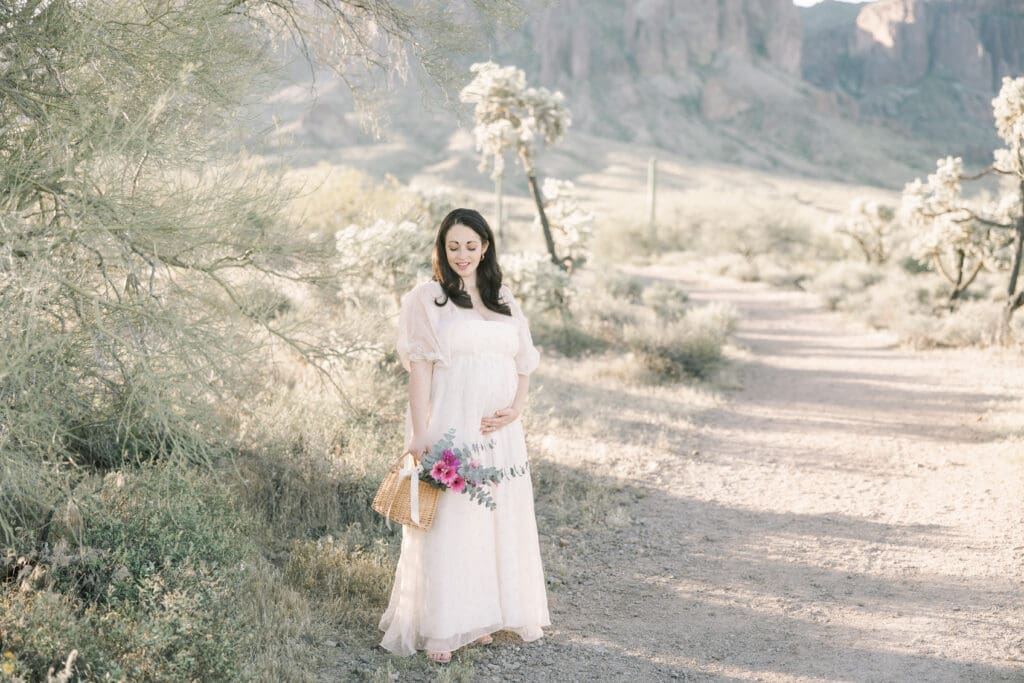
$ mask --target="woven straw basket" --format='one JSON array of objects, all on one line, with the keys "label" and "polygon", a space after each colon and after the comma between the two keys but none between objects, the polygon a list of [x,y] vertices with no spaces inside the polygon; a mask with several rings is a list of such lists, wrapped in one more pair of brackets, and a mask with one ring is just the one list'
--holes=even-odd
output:
[{"label": "woven straw basket", "polygon": [[[432,526],[442,489],[421,481],[414,475],[415,482],[418,487],[419,524],[413,523],[411,515],[410,477],[400,477],[401,464],[404,456],[390,467],[377,491],[372,503],[372,508],[388,519],[426,531]],[[418,460],[414,459],[414,463],[418,465]]]}]

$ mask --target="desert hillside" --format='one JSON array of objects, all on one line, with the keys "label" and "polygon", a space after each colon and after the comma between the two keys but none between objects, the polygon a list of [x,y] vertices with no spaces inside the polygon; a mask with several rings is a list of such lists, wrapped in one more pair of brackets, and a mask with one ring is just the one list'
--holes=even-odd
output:
[{"label": "desert hillside", "polygon": [[[632,3],[564,1],[531,15],[517,30],[497,36],[487,49],[460,57],[463,64],[489,59],[523,68],[532,84],[563,91],[573,114],[573,133],[565,143],[571,152],[587,153],[600,139],[656,149],[689,161],[725,163],[766,171],[896,188],[928,169],[937,156],[960,155],[975,165],[988,164],[995,141],[990,104],[1003,76],[1024,72],[1024,49],[1015,37],[1024,34],[1024,12],[1011,0],[946,1],[888,0],[858,5],[830,1],[801,10],[787,0],[724,0],[709,7],[699,0]],[[443,161],[449,166],[448,182],[473,182],[473,154],[458,137],[466,125],[469,110],[456,104],[424,106],[422,91],[412,83],[380,94],[389,120],[383,148],[360,126],[345,88],[328,74],[320,73],[313,88],[308,70],[296,69],[269,101],[279,126],[275,149],[301,161],[326,160],[385,167],[388,172],[407,177]],[[364,157],[387,156],[387,164],[376,164]]]},{"label": "desert hillside", "polygon": [[800,12],[804,20],[802,76],[817,87],[851,98],[860,117],[880,121],[920,139],[952,141],[955,153],[982,165],[990,162],[995,139],[991,126],[991,103],[1004,77],[1024,74],[1024,6],[1013,0],[970,0],[966,1],[884,0],[859,7],[830,0]]}]

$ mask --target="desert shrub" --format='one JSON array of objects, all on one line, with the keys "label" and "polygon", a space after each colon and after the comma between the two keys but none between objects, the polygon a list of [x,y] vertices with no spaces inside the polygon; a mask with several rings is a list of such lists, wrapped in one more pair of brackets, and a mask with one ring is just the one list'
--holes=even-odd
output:
[{"label": "desert shrub", "polygon": [[211,475],[170,463],[126,474],[111,475],[102,483],[99,495],[81,499],[81,507],[53,534],[58,540],[36,557],[39,578],[4,584],[0,591],[2,648],[12,652],[24,673],[39,679],[53,663],[77,649],[76,669],[85,679],[172,680],[238,678],[246,665],[252,615],[236,607],[252,577],[242,561],[257,555],[251,537],[252,526],[230,496],[229,490]]},{"label": "desert shrub", "polygon": [[627,263],[651,261],[668,252],[689,251],[697,248],[692,239],[692,233],[688,230],[671,226],[660,226],[656,232],[652,233],[647,225],[636,223],[611,223],[600,220],[593,231],[592,251],[595,262],[608,266],[614,267]]},{"label": "desert shrub", "polygon": [[[237,565],[254,548],[247,539],[252,536],[252,527],[240,513],[229,489],[194,470],[169,463],[136,472],[105,477],[100,496],[82,500],[83,529],[76,539],[82,546],[97,549],[103,554],[102,562],[95,566],[82,563],[52,573],[55,586],[91,602],[130,601],[137,598],[132,580],[117,582],[113,574],[103,573],[120,571],[122,576],[134,579],[163,567],[170,575],[180,565],[201,561],[213,570]],[[165,577],[164,582],[173,588],[174,582]]]},{"label": "desert shrub", "polygon": [[386,605],[394,572],[394,554],[385,541],[380,537],[367,545],[364,531],[357,526],[339,538],[328,535],[316,540],[296,541],[291,548],[282,575],[288,584],[316,599],[325,617],[350,627],[373,631]]},{"label": "desert shrub", "polygon": [[571,308],[558,314],[544,313],[535,314],[530,318],[531,329],[536,343],[546,349],[550,349],[569,357],[608,351],[621,347],[620,331],[622,326],[635,320],[638,311],[642,311],[643,307],[629,301],[628,297],[635,296],[639,298],[643,290],[642,282],[614,272],[610,275],[600,277],[590,271],[574,275],[585,294],[573,299]]},{"label": "desert shrub", "polygon": [[662,281],[657,281],[644,289],[640,297],[642,304],[652,309],[659,318],[669,321],[675,321],[685,316],[688,308],[689,296],[679,284]]},{"label": "desert shrub", "polygon": [[643,315],[646,308],[643,303],[644,292],[653,282],[613,270],[608,272],[588,272],[578,279],[581,289],[586,290],[586,296],[579,297],[574,304],[573,310],[579,318],[589,325],[593,322],[615,326],[620,326],[635,321],[637,315]]},{"label": "desert shrub", "polygon": [[814,243],[811,227],[805,223],[796,221],[774,219],[752,223],[741,223],[725,222],[719,225],[705,225],[699,236],[700,252],[705,253],[737,253],[749,260],[758,255],[772,255],[790,257],[802,256],[812,249]]},{"label": "desert shrub", "polygon": [[692,309],[682,317],[671,322],[655,319],[643,325],[631,325],[624,328],[623,339],[625,346],[638,358],[645,369],[659,381],[677,381],[687,378],[708,379],[720,365],[723,359],[722,349],[734,327],[736,314],[731,307],[714,304]]},{"label": "desert shrub", "polygon": [[602,282],[602,289],[615,298],[634,304],[641,303],[645,287],[644,282],[639,278],[625,274],[616,269],[605,275]]},{"label": "desert shrub", "polygon": [[265,323],[281,317],[293,309],[293,303],[286,293],[282,291],[271,283],[263,284],[255,281],[248,284],[240,294],[240,306],[246,317]]},{"label": "desert shrub", "polygon": [[534,343],[546,351],[553,351],[563,356],[572,358],[608,350],[610,346],[606,339],[581,325],[577,318],[568,316],[562,317],[539,316],[531,319],[530,324]]},{"label": "desert shrub", "polygon": [[538,514],[548,528],[555,529],[562,526],[581,528],[603,523],[617,497],[612,487],[585,471],[559,464],[541,456],[533,459],[531,466],[535,495],[538,502]]},{"label": "desert shrub", "polygon": [[355,523],[379,533],[384,525],[369,506],[384,471],[398,457],[403,445],[403,414],[406,398],[405,373],[394,359],[381,366],[369,364],[352,368],[339,376],[343,394],[339,394],[331,387],[298,379],[257,396],[251,414],[237,425],[242,436],[243,455],[237,459],[239,493],[248,510],[271,532],[268,542],[290,546],[293,539],[310,539],[325,534],[337,534]]},{"label": "desert shrub", "polygon": [[0,105],[2,120],[20,123],[3,127],[0,142],[5,161],[0,178],[0,391],[0,448],[21,473],[36,471],[33,484],[0,488],[0,533],[9,543],[41,526],[40,512],[53,508],[81,474],[175,458],[208,465],[232,451],[222,418],[252,391],[252,366],[268,343],[283,338],[315,362],[344,354],[310,334],[295,337],[270,314],[283,305],[250,297],[253,278],[272,291],[274,283],[315,282],[330,275],[330,265],[311,244],[294,237],[280,216],[284,199],[274,179],[246,160],[224,156],[222,130],[230,130],[237,106],[265,63],[258,41],[239,24],[246,19],[210,3],[180,2],[154,21],[138,3],[72,3],[23,4],[4,17],[12,62],[9,92],[31,92],[30,97],[5,97]]},{"label": "desert shrub", "polygon": [[979,347],[992,345],[996,340],[998,322],[999,304],[991,301],[964,301],[956,310],[927,315],[919,312],[905,316],[892,327],[904,343],[918,349],[941,348]]},{"label": "desert shrub", "polygon": [[722,253],[708,256],[693,255],[694,260],[699,258],[702,270],[713,275],[723,276],[746,282],[756,282],[761,280],[761,272],[755,258],[749,258],[737,253]]},{"label": "desert shrub", "polygon": [[[949,306],[950,286],[944,278],[932,272],[908,272],[902,268],[866,269],[845,262],[832,266],[839,284],[819,290],[819,294],[832,295],[833,309],[852,313],[874,328],[888,330],[895,334],[900,343],[916,348],[948,348],[970,346],[986,346],[993,343],[997,330],[996,323],[1003,294],[995,277],[980,276],[970,292],[965,292],[955,306]],[[828,269],[820,281],[814,280],[815,284],[828,283]]]},{"label": "desert shrub", "polygon": [[873,327],[892,331],[902,343],[915,348],[951,348],[969,346],[985,346],[995,343],[1001,292],[994,278],[985,278],[976,283],[970,295],[964,297],[954,308],[948,304],[949,286],[945,279],[933,273],[910,275],[901,270],[887,271],[885,278],[850,301],[843,304],[842,309],[853,311]]},{"label": "desert shrub", "polygon": [[287,544],[292,538],[308,539],[331,533],[355,523],[379,534],[383,529],[383,521],[369,507],[384,471],[401,452],[401,439],[389,434],[386,438],[379,438],[375,442],[390,441],[387,446],[370,455],[372,462],[360,465],[358,456],[346,453],[340,445],[327,452],[309,451],[306,443],[296,440],[285,458],[268,453],[254,453],[239,463],[244,489],[244,499],[250,508],[274,532],[268,542]]},{"label": "desert shrub", "polygon": [[646,381],[677,381],[687,378],[705,379],[711,376],[722,361],[722,348],[735,326],[735,310],[730,307],[692,305],[686,292],[679,284],[667,281],[645,282],[617,271],[599,273],[587,271],[575,276],[578,288],[586,293],[574,298],[567,313],[555,316],[543,312],[531,317],[531,328],[536,342],[544,348],[572,357],[594,353],[631,353],[643,368],[640,379]]},{"label": "desert shrub", "polygon": [[429,196],[411,191],[390,176],[380,181],[360,169],[321,162],[309,169],[292,169],[287,172],[286,180],[293,193],[290,209],[306,231],[315,240],[333,235],[336,230],[350,224],[371,224],[377,220],[399,223],[406,221],[428,223],[435,217],[434,201]]},{"label": "desert shrub", "polygon": [[807,289],[819,296],[825,305],[831,310],[835,310],[841,307],[843,303],[850,300],[852,295],[863,292],[883,278],[883,272],[878,266],[863,262],[844,261],[831,264],[807,283]]}]

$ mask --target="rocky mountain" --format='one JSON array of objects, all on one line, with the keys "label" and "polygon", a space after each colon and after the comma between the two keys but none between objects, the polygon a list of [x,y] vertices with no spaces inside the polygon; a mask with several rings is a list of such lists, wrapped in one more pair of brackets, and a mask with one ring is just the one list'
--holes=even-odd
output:
[{"label": "rocky mountain", "polygon": [[[1003,75],[1024,74],[1024,3],[1019,0],[882,0],[860,6],[827,0],[814,8],[799,9],[787,0],[563,0],[534,13],[518,31],[495,40],[486,53],[467,55],[464,66],[486,59],[523,67],[531,84],[562,90],[573,113],[573,132],[667,150],[685,158],[718,161],[780,172],[895,186],[928,170],[937,156],[957,153],[984,164],[995,144],[990,103]],[[454,155],[472,157],[453,111],[425,111],[415,87],[392,94],[393,125],[389,136],[397,151],[386,162],[405,165],[390,171],[405,176],[425,167],[472,170],[474,165],[447,163]],[[294,83],[282,88],[275,104],[280,130],[316,153],[368,144],[368,138],[357,129],[343,86],[328,79],[321,81],[316,102],[308,105]]]},{"label": "rocky mountain", "polygon": [[680,2],[676,0],[643,0],[627,3],[602,0],[566,0],[531,18],[524,30],[499,50],[513,59],[525,56],[536,71],[537,81],[585,96],[589,104],[578,117],[584,126],[602,123],[601,109],[631,109],[652,99],[675,102],[709,120],[728,119],[747,107],[747,97],[729,98],[728,94],[735,89],[725,82],[730,65],[756,63],[783,76],[800,76],[801,27],[799,13],[790,0],[722,0],[718,2]]},{"label": "rocky mountain", "polygon": [[803,76],[816,87],[850,96],[860,117],[883,121],[914,136],[947,142],[962,141],[958,152],[982,164],[989,160],[996,140],[992,126],[991,98],[998,92],[1003,76],[1024,76],[1024,4],[1018,0],[881,0],[859,7],[828,0],[822,4],[803,10],[804,32],[801,60]]}]

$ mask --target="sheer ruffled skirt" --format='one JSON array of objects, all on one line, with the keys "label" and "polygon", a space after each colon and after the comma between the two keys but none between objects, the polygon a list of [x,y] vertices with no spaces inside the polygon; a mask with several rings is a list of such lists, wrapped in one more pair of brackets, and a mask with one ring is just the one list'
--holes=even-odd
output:
[{"label": "sheer ruffled skirt", "polygon": [[[542,637],[542,628],[550,623],[534,510],[532,483],[529,474],[506,480],[492,491],[498,509],[491,511],[470,500],[466,494],[442,494],[432,529],[426,532],[404,527],[401,551],[390,602],[379,624],[384,634],[381,645],[395,654],[410,655],[417,650],[452,651],[496,630],[511,630],[527,641]],[[432,388],[430,431],[433,440],[455,426],[457,446],[479,440],[480,417],[510,404],[515,392],[517,377],[510,359],[484,354],[455,359],[451,367],[435,366]],[[482,465],[506,468],[528,462],[522,423],[518,420],[491,434],[495,449],[482,451],[479,459]]]}]

